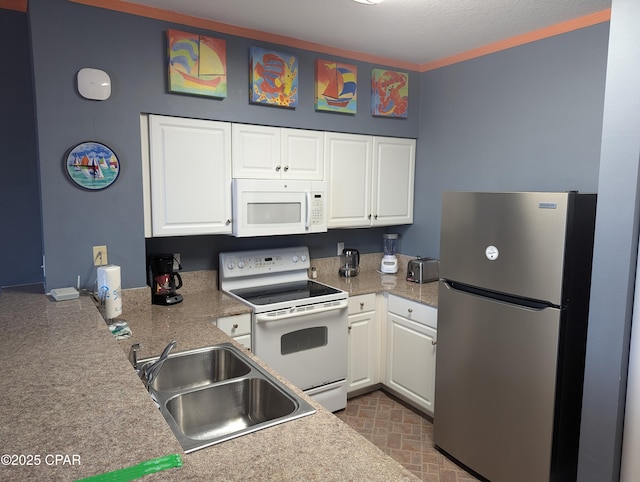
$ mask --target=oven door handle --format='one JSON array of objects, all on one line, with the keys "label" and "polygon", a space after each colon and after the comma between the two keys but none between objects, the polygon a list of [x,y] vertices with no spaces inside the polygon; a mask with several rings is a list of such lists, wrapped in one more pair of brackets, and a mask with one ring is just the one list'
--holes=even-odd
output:
[{"label": "oven door handle", "polygon": [[[348,305],[348,300],[341,300],[339,303],[328,307],[316,308],[312,310],[299,311],[295,310],[281,314],[274,314],[263,313],[254,315],[257,323],[272,322],[286,319],[296,317],[321,313],[335,310],[346,309]],[[279,312],[271,312],[275,313]]]}]

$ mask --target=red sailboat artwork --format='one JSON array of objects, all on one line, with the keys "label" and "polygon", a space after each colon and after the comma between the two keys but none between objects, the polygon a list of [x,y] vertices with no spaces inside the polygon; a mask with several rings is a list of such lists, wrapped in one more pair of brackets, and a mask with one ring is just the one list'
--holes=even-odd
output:
[{"label": "red sailboat artwork", "polygon": [[316,59],[316,66],[315,97],[315,109],[321,111],[328,111],[355,114],[357,105],[357,67],[354,65],[345,64],[323,59]]}]

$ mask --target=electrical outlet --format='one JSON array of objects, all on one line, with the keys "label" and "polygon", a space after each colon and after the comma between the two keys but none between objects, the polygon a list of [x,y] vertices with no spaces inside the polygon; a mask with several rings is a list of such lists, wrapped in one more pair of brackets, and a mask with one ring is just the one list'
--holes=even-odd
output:
[{"label": "electrical outlet", "polygon": [[173,265],[173,270],[176,271],[180,269],[180,263],[181,259],[180,257],[180,253],[175,253],[173,254],[174,258]]},{"label": "electrical outlet", "polygon": [[93,246],[93,260],[94,266],[102,266],[108,264],[107,251],[107,245],[102,245],[100,246]]},{"label": "electrical outlet", "polygon": [[344,249],[344,242],[341,242],[337,243],[337,255],[341,255]]}]

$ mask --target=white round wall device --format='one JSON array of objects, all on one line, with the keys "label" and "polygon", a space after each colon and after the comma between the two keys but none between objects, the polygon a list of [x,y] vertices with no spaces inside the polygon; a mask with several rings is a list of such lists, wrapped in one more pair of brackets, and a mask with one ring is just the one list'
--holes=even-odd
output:
[{"label": "white round wall device", "polygon": [[485,253],[486,257],[490,260],[493,261],[497,259],[499,255],[499,251],[496,246],[491,245],[486,248]]},{"label": "white round wall device", "polygon": [[105,72],[101,70],[92,68],[82,68],[77,75],[77,85],[79,93],[85,98],[93,100],[105,100],[109,98],[111,93],[111,81],[109,75]]}]

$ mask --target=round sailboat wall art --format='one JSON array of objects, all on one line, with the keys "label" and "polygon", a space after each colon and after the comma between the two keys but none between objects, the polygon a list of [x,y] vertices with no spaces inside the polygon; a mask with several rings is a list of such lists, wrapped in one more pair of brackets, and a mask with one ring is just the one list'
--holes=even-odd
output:
[{"label": "round sailboat wall art", "polygon": [[120,172],[120,163],[115,153],[106,145],[96,142],[82,142],[69,150],[65,161],[66,171],[72,181],[81,187],[90,190],[99,190],[104,189],[115,182]]}]

